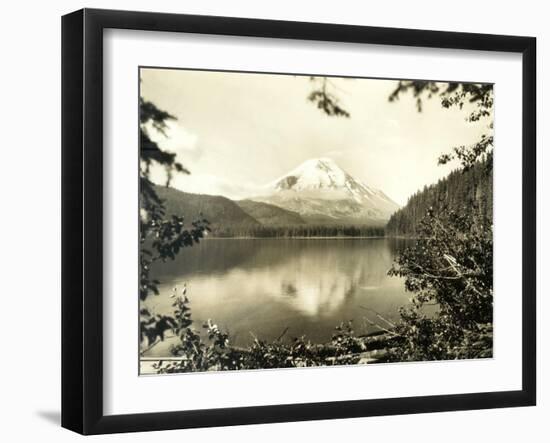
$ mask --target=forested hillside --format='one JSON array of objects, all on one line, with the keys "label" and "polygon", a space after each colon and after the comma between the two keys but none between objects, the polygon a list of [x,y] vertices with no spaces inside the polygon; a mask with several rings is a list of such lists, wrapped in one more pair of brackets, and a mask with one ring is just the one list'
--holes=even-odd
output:
[{"label": "forested hillside", "polygon": [[288,226],[301,225],[306,223],[298,213],[281,208],[280,207],[262,202],[258,202],[250,200],[241,200],[236,202],[245,212],[263,225],[272,226]]},{"label": "forested hillside", "polygon": [[437,214],[452,211],[467,215],[473,215],[479,222],[492,224],[493,200],[492,154],[486,159],[476,163],[468,169],[455,170],[435,184],[427,186],[410,197],[406,205],[391,216],[386,228],[386,235],[415,235],[420,222],[430,208]]},{"label": "forested hillside", "polygon": [[163,186],[155,186],[155,190],[157,194],[163,201],[168,216],[176,215],[185,217],[186,225],[196,220],[204,218],[211,224],[209,226],[213,233],[217,232],[221,229],[230,229],[234,227],[244,228],[248,229],[261,226],[261,224],[247,213],[235,202],[225,197],[186,193],[175,189]]},{"label": "forested hillside", "polygon": [[215,237],[258,237],[262,238],[277,237],[335,237],[384,236],[384,230],[383,225],[357,225],[333,222],[330,224],[308,223],[298,214],[270,204],[248,200],[234,201],[222,196],[215,196],[186,193],[172,188],[160,186],[154,186],[155,191],[163,202],[168,217],[174,215],[184,217],[186,225],[190,225],[194,221],[200,219],[206,219],[209,223],[210,234]]}]

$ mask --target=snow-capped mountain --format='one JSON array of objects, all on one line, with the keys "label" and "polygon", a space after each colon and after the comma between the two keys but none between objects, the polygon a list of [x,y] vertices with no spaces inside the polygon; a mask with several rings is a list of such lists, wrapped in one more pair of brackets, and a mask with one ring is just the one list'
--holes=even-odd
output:
[{"label": "snow-capped mountain", "polygon": [[400,207],[381,191],[370,187],[353,177],[342,169],[331,158],[320,158],[307,160],[289,173],[265,186],[261,196],[252,198],[252,200],[266,202],[298,213],[311,221],[324,222],[332,222],[367,223],[386,220]]}]

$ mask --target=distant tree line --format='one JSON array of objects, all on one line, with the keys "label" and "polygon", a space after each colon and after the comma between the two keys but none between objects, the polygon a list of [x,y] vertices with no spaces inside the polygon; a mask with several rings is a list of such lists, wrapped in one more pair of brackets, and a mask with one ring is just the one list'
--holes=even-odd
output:
[{"label": "distant tree line", "polygon": [[381,237],[385,235],[385,230],[383,226],[353,225],[308,225],[278,226],[223,226],[212,229],[212,235],[216,237],[238,237],[261,238],[281,238],[304,237]]},{"label": "distant tree line", "polygon": [[467,168],[453,171],[446,177],[440,180],[435,184],[425,187],[410,197],[406,205],[391,216],[386,228],[386,235],[418,235],[421,220],[431,211],[435,214],[444,214],[453,211],[460,214],[471,216],[478,222],[482,224],[492,224],[493,202],[492,169],[492,154],[489,154],[482,160]]}]

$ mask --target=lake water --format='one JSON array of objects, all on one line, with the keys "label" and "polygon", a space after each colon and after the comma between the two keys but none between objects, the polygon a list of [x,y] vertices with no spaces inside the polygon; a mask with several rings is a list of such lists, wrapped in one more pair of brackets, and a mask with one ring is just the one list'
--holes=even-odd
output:
[{"label": "lake water", "polygon": [[[161,281],[159,296],[150,296],[145,303],[156,313],[171,313],[173,300],[169,296],[174,285],[181,289],[185,281],[196,329],[209,318],[223,330],[230,332],[232,344],[243,346],[251,343],[253,334],[260,339],[274,340],[287,328],[285,340],[304,335],[314,343],[329,341],[335,327],[343,321],[352,320],[357,334],[376,330],[365,321],[365,317],[378,321],[371,309],[390,319],[398,319],[398,308],[408,303],[409,294],[405,293],[402,279],[386,275],[397,252],[406,246],[406,240],[379,238],[311,239],[208,239],[190,248],[185,248],[175,260],[154,268],[154,276]],[[147,356],[169,356],[169,340],[152,349]]]}]

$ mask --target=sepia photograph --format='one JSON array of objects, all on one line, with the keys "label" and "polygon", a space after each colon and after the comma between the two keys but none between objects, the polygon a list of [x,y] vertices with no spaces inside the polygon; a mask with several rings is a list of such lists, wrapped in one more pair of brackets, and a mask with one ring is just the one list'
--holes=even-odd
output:
[{"label": "sepia photograph", "polygon": [[139,375],[169,374],[214,371],[255,370],[493,358],[493,132],[494,95],[493,84],[438,80],[335,77],[316,74],[231,72],[143,66],[139,70]]}]

